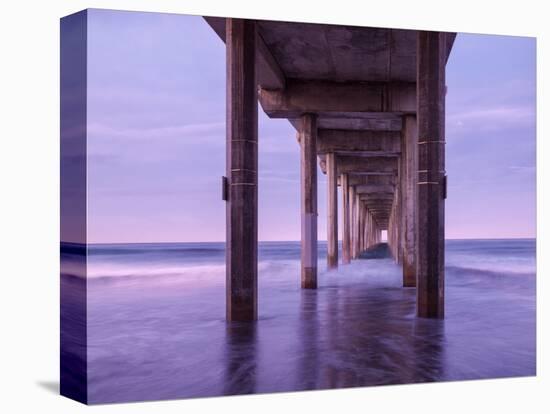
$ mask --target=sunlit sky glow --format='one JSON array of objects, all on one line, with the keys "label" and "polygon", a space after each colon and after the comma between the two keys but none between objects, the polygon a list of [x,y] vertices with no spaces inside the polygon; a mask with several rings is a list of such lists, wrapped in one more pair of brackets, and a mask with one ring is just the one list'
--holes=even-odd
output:
[{"label": "sunlit sky glow", "polygon": [[[225,46],[201,17],[164,14],[91,10],[88,24],[88,241],[98,242],[222,241],[225,237],[225,204],[221,199],[220,178],[225,172]],[[535,52],[535,38],[459,34],[447,65],[447,92],[446,154],[449,185],[446,206],[446,238],[489,238],[534,237],[536,232],[535,165]],[[300,236],[299,152],[295,131],[287,121],[268,119],[259,108],[259,240],[298,240]],[[318,169],[319,239],[326,238],[326,178]]]}]

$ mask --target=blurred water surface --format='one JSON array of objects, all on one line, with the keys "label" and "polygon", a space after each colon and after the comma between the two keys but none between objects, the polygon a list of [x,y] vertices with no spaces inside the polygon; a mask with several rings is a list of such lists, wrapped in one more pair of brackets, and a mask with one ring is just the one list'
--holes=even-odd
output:
[{"label": "blurred water surface", "polygon": [[[259,320],[255,323],[225,323],[225,275],[223,243],[89,245],[87,289],[89,403],[98,403],[302,390],[535,375],[535,329],[536,321],[535,286],[535,240],[453,240],[446,243],[446,319],[442,321],[415,318],[415,288],[402,288],[401,269],[388,257],[357,260],[329,273],[320,259],[319,289],[300,290],[300,246],[298,242],[277,242],[259,243]],[[70,264],[72,251],[64,248],[61,258]],[[64,274],[61,283],[74,283],[77,278]],[[319,258],[325,258],[326,245],[320,244]]]}]

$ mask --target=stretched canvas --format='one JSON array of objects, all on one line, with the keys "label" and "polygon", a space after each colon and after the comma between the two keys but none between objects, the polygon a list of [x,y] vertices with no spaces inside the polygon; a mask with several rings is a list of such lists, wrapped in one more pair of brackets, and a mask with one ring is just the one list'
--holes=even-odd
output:
[{"label": "stretched canvas", "polygon": [[61,18],[61,395],[89,404],[265,393],[526,376],[536,375],[535,233],[536,184],[535,153],[536,103],[535,38],[353,26],[89,9]]}]

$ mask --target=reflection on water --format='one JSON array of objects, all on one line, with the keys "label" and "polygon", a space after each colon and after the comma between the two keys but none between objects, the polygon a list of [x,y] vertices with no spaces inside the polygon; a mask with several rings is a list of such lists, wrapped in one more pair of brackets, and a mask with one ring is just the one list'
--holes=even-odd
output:
[{"label": "reflection on water", "polygon": [[256,379],[257,369],[256,354],[257,348],[256,323],[242,323],[236,322],[226,325],[226,332],[225,363],[226,368],[224,379],[224,387],[223,394],[227,395],[240,394],[251,394],[256,392]]},{"label": "reflection on water", "polygon": [[[415,288],[401,288],[401,270],[387,257],[356,261],[333,272],[321,272],[319,290],[299,289],[299,262],[295,257],[294,245],[281,245],[290,255],[260,251],[259,294],[259,320],[255,323],[226,323],[224,319],[225,304],[224,273],[213,266],[207,274],[196,275],[191,268],[185,268],[180,276],[166,276],[91,278],[88,284],[88,326],[89,402],[112,402],[350,387],[374,385],[535,375],[535,302],[534,241],[450,242],[447,246],[448,267],[446,278],[446,319],[442,321],[415,318]],[[511,272],[485,270],[486,263],[499,263],[498,254],[505,256]],[[89,259],[92,269],[96,259],[101,266],[108,266],[105,254]],[[518,268],[513,268],[513,255],[517,255]],[[186,283],[186,274],[192,275],[193,284]],[[476,270],[475,263],[485,263]]]}]

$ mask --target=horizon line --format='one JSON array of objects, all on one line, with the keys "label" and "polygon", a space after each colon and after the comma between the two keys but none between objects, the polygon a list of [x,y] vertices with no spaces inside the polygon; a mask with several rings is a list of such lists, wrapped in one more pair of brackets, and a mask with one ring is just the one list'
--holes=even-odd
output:
[{"label": "horizon line", "polygon": [[[130,242],[120,241],[98,242],[90,242],[86,243],[67,241],[60,240],[60,243],[80,244],[97,245],[120,244],[170,244],[193,243],[226,243],[225,240],[195,241],[136,241]],[[537,240],[536,235],[531,237],[489,237],[473,238],[445,238],[445,241],[455,241],[478,240]],[[258,240],[258,243],[267,243],[271,242],[286,243],[292,242],[293,243],[300,243],[302,240]],[[327,240],[318,240],[318,242],[327,242]],[[343,241],[339,238],[338,242],[339,244]],[[382,243],[388,243],[387,242],[380,242]]]}]

